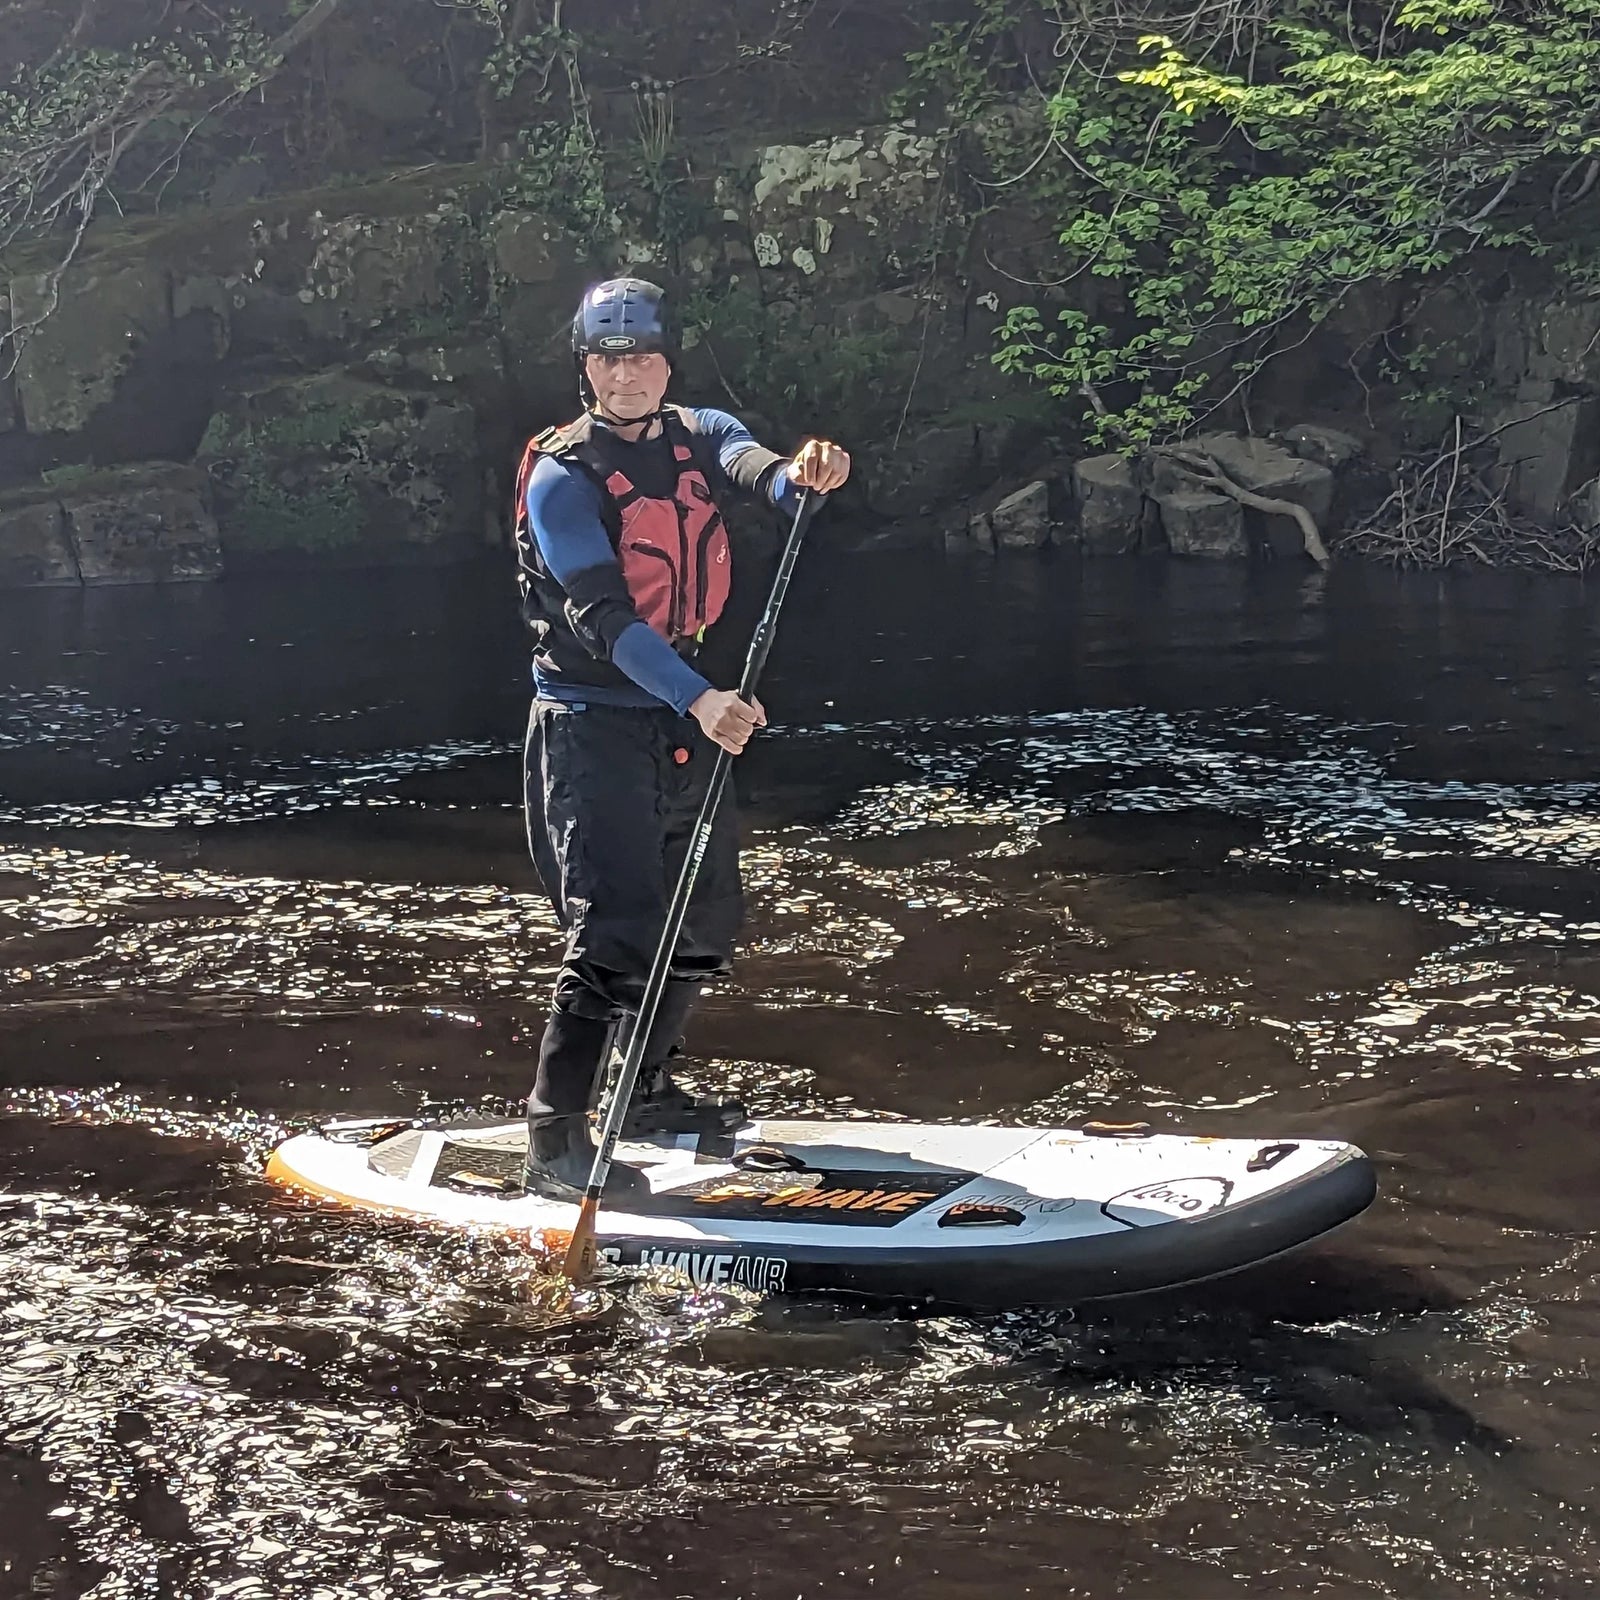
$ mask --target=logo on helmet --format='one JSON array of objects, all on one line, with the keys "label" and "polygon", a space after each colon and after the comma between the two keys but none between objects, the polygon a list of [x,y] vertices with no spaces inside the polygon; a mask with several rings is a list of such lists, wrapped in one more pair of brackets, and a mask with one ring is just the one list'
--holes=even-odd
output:
[{"label": "logo on helmet", "polygon": [[613,335],[603,337],[596,341],[597,348],[608,351],[619,351],[632,350],[635,346],[637,341],[633,336],[623,335]]}]

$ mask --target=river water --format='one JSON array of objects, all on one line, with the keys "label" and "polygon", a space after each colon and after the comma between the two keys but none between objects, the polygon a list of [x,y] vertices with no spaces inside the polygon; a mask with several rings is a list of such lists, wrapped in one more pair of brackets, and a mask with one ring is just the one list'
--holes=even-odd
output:
[{"label": "river water", "polygon": [[356,575],[181,589],[0,596],[0,1596],[349,1597],[874,1597],[1553,1597],[1591,1594],[1600,1568],[1598,1077],[1600,1073],[1600,602],[1573,582],[1026,562],[968,566],[881,554],[809,563],[791,599],[767,697],[775,726],[740,764],[752,919],[738,986],[710,997],[690,1039],[702,1084],[737,1084],[767,1109],[1035,1121],[1130,1115],[1199,1132],[1352,1138],[1380,1165],[1377,1206],[1328,1242],[1206,1288],[1133,1303],[971,1316],[749,1297],[643,1276],[568,1300],[521,1247],[335,1214],[268,1189],[258,1171],[271,1142],[322,1113],[413,1110],[423,1098],[523,1092],[557,939],[522,856],[516,757],[526,669],[503,573]]}]

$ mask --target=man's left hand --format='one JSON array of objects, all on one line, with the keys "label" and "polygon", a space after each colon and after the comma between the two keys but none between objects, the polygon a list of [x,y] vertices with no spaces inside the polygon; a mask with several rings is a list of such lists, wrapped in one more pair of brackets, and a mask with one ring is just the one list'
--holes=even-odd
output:
[{"label": "man's left hand", "polygon": [[843,485],[849,477],[851,462],[849,455],[839,445],[823,440],[810,440],[805,443],[788,466],[790,480],[798,487],[822,493],[831,493]]}]

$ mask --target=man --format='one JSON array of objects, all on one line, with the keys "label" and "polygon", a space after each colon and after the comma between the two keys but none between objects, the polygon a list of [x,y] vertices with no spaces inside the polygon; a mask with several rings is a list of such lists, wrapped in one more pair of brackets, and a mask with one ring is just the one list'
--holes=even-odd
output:
[{"label": "man", "polygon": [[[529,1103],[528,1188],[556,1199],[579,1199],[596,1152],[586,1113],[618,1024],[632,1025],[714,758],[713,744],[737,756],[766,717],[759,702],[713,686],[694,666],[696,651],[728,599],[731,551],[717,503],[734,489],[792,515],[801,490],[829,493],[847,481],[850,457],[832,442],[810,441],[789,461],[762,447],[729,413],[663,405],[677,347],[662,289],[627,277],[586,292],[573,322],[572,345],[585,412],[577,422],[531,441],[518,476],[516,534],[524,613],[536,633],[535,694],[525,748],[525,811],[530,852],[567,937]],[[727,975],[742,911],[732,795],[722,801],[650,1040],[625,1134],[726,1130],[746,1120],[742,1105],[695,1101],[672,1080],[666,1065],[704,983]],[[606,1193],[613,1201],[648,1190],[640,1172],[614,1163]]]}]

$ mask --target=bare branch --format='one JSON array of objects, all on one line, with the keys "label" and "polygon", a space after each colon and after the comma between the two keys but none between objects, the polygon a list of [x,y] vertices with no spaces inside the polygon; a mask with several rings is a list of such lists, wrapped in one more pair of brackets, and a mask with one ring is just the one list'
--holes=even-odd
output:
[{"label": "bare branch", "polygon": [[1191,447],[1173,445],[1156,448],[1151,454],[1173,460],[1183,466],[1202,483],[1236,500],[1242,505],[1267,513],[1290,516],[1299,526],[1307,555],[1320,566],[1326,568],[1331,561],[1315,519],[1307,509],[1287,499],[1264,495],[1238,484],[1210,454]]},{"label": "bare branch", "polygon": [[[99,0],[86,0],[75,26],[47,63],[48,71],[62,73],[86,110],[76,124],[55,122],[45,100],[28,109],[36,119],[30,136],[0,164],[0,249],[67,222],[71,230],[56,261],[46,272],[40,313],[0,332],[0,348],[10,343],[14,359],[22,344],[58,307],[63,276],[77,258],[103,196],[117,203],[109,185],[128,154],[160,120],[176,112],[190,117],[190,124],[176,144],[145,177],[146,184],[179,159],[198,125],[267,80],[336,13],[346,0],[318,0],[279,35],[264,44],[243,80],[216,72],[197,80],[178,41],[138,65],[125,59],[120,63],[73,59],[74,48],[93,21]],[[34,84],[47,94],[51,80],[34,73]]]},{"label": "bare branch", "polygon": [[[1579,159],[1570,164],[1557,180],[1552,190],[1550,206],[1552,216],[1557,215],[1566,206],[1579,204],[1591,191],[1600,177],[1600,158]],[[1584,174],[1575,191],[1569,196],[1564,193],[1568,180],[1581,168]]]}]

